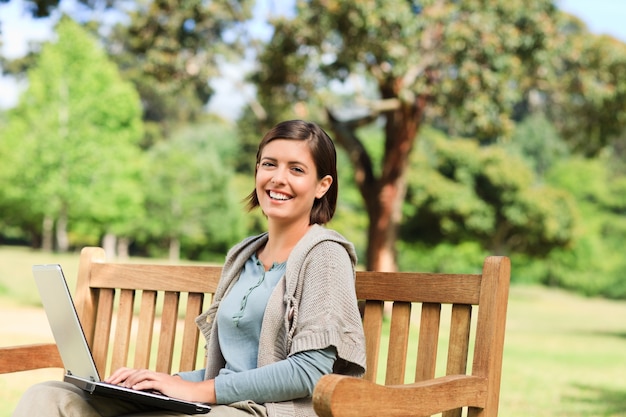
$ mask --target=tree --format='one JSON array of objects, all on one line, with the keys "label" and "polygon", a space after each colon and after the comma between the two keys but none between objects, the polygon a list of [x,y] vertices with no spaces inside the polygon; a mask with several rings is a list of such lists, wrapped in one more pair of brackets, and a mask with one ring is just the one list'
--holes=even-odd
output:
[{"label": "tree", "polygon": [[111,37],[105,39],[110,56],[117,62],[125,78],[132,81],[142,98],[146,135],[143,146],[148,147],[166,137],[180,125],[199,121],[205,112],[205,106],[213,93],[208,80],[219,76],[219,60],[239,58],[243,55],[242,37],[245,33],[243,23],[251,17],[252,0],[229,1],[225,0],[206,2],[199,0],[157,0],[135,4],[136,8],[129,13],[130,23],[119,23]]},{"label": "tree", "polygon": [[460,244],[464,242],[476,242],[489,253],[524,254],[543,259],[554,249],[568,247],[575,239],[578,223],[578,212],[573,196],[568,192],[542,183],[523,159],[508,154],[503,147],[493,145],[480,147],[475,141],[464,139],[451,139],[427,128],[420,143],[420,152],[413,155],[411,169],[413,173],[408,180],[408,195],[404,209],[405,215],[401,230],[402,237],[405,242],[418,242],[434,245],[442,243]]},{"label": "tree", "polygon": [[[510,134],[514,122],[510,118],[515,104],[521,102],[530,89],[551,82],[551,53],[559,42],[557,29],[558,11],[550,0],[523,1],[519,0],[471,0],[456,2],[439,0],[411,1],[330,1],[316,0],[298,3],[297,15],[293,19],[281,18],[274,21],[274,35],[261,56],[261,66],[254,79],[259,89],[259,99],[273,118],[295,113],[293,103],[308,110],[308,116],[322,117],[317,106],[321,102],[328,112],[328,122],[338,143],[345,148],[355,168],[356,178],[369,216],[367,268],[377,270],[396,270],[395,242],[405,194],[408,162],[421,126],[428,121],[450,133],[475,137],[488,143]],[[379,162],[372,158],[358,135],[357,128],[380,121],[384,139],[383,154]]]},{"label": "tree", "polygon": [[[130,220],[141,206],[141,193],[137,182],[140,156],[138,142],[142,135],[141,113],[139,99],[132,85],[121,80],[118,70],[107,58],[95,40],[70,18],[62,18],[57,28],[58,41],[44,45],[36,65],[28,73],[29,85],[15,109],[10,111],[6,129],[1,136],[0,151],[4,161],[10,161],[1,172],[7,185],[4,195],[17,210],[13,210],[14,222],[28,223],[28,228],[36,228],[43,233],[44,249],[53,249],[52,234],[56,229],[56,246],[60,251],[69,248],[68,226],[70,221],[84,221],[98,217],[102,220],[100,232],[105,234],[113,225],[119,234],[128,231]],[[32,224],[33,219],[39,219],[39,228]]]},{"label": "tree", "polygon": [[609,36],[595,36],[588,33],[582,24],[573,17],[564,26],[569,32],[562,45],[558,46],[559,61],[556,65],[557,73],[556,86],[549,91],[545,91],[545,110],[571,148],[581,154],[588,156],[595,156],[614,140],[624,134],[626,122],[626,44]]},{"label": "tree", "polygon": [[237,206],[236,194],[232,192],[233,171],[228,167],[235,165],[231,162],[235,159],[237,142],[223,140],[230,134],[207,122],[175,131],[171,140],[158,143],[148,151],[148,167],[144,182],[148,197],[146,203],[149,215],[142,221],[142,229],[153,239],[165,239],[169,248],[169,259],[176,260],[180,259],[181,246],[186,243],[188,253],[193,251],[198,247],[218,253],[223,253],[244,235],[241,212]]},{"label": "tree", "polygon": [[[192,123],[201,119],[208,101],[214,92],[208,82],[220,74],[220,63],[229,60],[240,60],[244,55],[244,49],[248,42],[246,22],[250,19],[254,0],[217,0],[213,1],[191,0],[162,0],[131,2],[120,0],[77,0],[73,5],[73,16],[100,39],[111,57],[118,65],[124,79],[132,81],[141,98],[145,131],[142,147],[146,148],[164,139],[181,124]],[[34,0],[26,3],[24,7],[35,17],[52,17],[59,6],[59,0]],[[31,64],[30,55],[25,58],[2,64],[6,69],[17,75]]]}]

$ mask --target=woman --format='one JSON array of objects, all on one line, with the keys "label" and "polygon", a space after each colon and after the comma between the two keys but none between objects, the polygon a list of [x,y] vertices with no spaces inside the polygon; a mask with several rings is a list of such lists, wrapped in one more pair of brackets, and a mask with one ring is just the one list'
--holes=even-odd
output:
[{"label": "woman", "polygon": [[[207,341],[207,369],[171,375],[145,370],[123,368],[115,371],[106,381],[140,390],[156,390],[172,397],[213,404],[211,416],[314,416],[310,397],[320,376],[333,372],[354,375],[363,374],[365,365],[364,338],[354,288],[356,256],[353,246],[339,234],[322,226],[334,216],[338,190],[335,147],[327,134],[316,124],[298,120],[279,123],[264,136],[258,148],[255,172],[255,189],[248,197],[249,210],[260,207],[267,219],[268,232],[246,239],[228,251],[213,305],[195,320]],[[88,395],[64,382],[50,382],[30,387],[17,407],[13,416],[109,416],[137,414],[155,416],[177,415],[163,410],[149,410],[136,404]]]}]

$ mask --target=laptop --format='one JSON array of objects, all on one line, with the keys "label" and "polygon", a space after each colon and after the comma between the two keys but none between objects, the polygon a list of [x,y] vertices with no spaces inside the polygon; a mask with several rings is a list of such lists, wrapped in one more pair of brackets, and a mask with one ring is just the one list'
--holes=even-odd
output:
[{"label": "laptop", "polygon": [[172,398],[159,393],[135,390],[103,382],[99,375],[80,322],[66,281],[61,266],[57,264],[34,265],[32,269],[34,278],[56,343],[66,371],[64,380],[73,384],[91,394],[117,398],[139,403],[158,408],[165,409],[187,414],[206,414],[212,409],[207,404],[186,401]]}]

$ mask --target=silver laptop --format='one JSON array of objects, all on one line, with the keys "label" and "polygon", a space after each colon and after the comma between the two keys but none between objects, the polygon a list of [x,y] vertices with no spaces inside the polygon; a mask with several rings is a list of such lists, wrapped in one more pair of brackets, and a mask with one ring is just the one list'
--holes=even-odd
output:
[{"label": "silver laptop", "polygon": [[209,405],[202,403],[190,402],[176,399],[157,393],[139,391],[102,382],[99,375],[81,325],[63,273],[60,265],[56,264],[48,265],[34,265],[32,270],[51,329],[66,371],[64,380],[73,384],[91,394],[117,398],[140,403],[150,406],[188,414],[201,414],[208,413],[211,409]]}]

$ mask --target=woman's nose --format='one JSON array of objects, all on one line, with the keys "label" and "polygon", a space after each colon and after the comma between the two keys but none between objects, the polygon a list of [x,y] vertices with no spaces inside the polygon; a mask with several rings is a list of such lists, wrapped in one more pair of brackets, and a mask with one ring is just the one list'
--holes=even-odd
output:
[{"label": "woman's nose", "polygon": [[285,174],[284,170],[280,169],[279,169],[275,171],[273,176],[271,180],[272,183],[277,184],[283,184],[285,181]]}]

